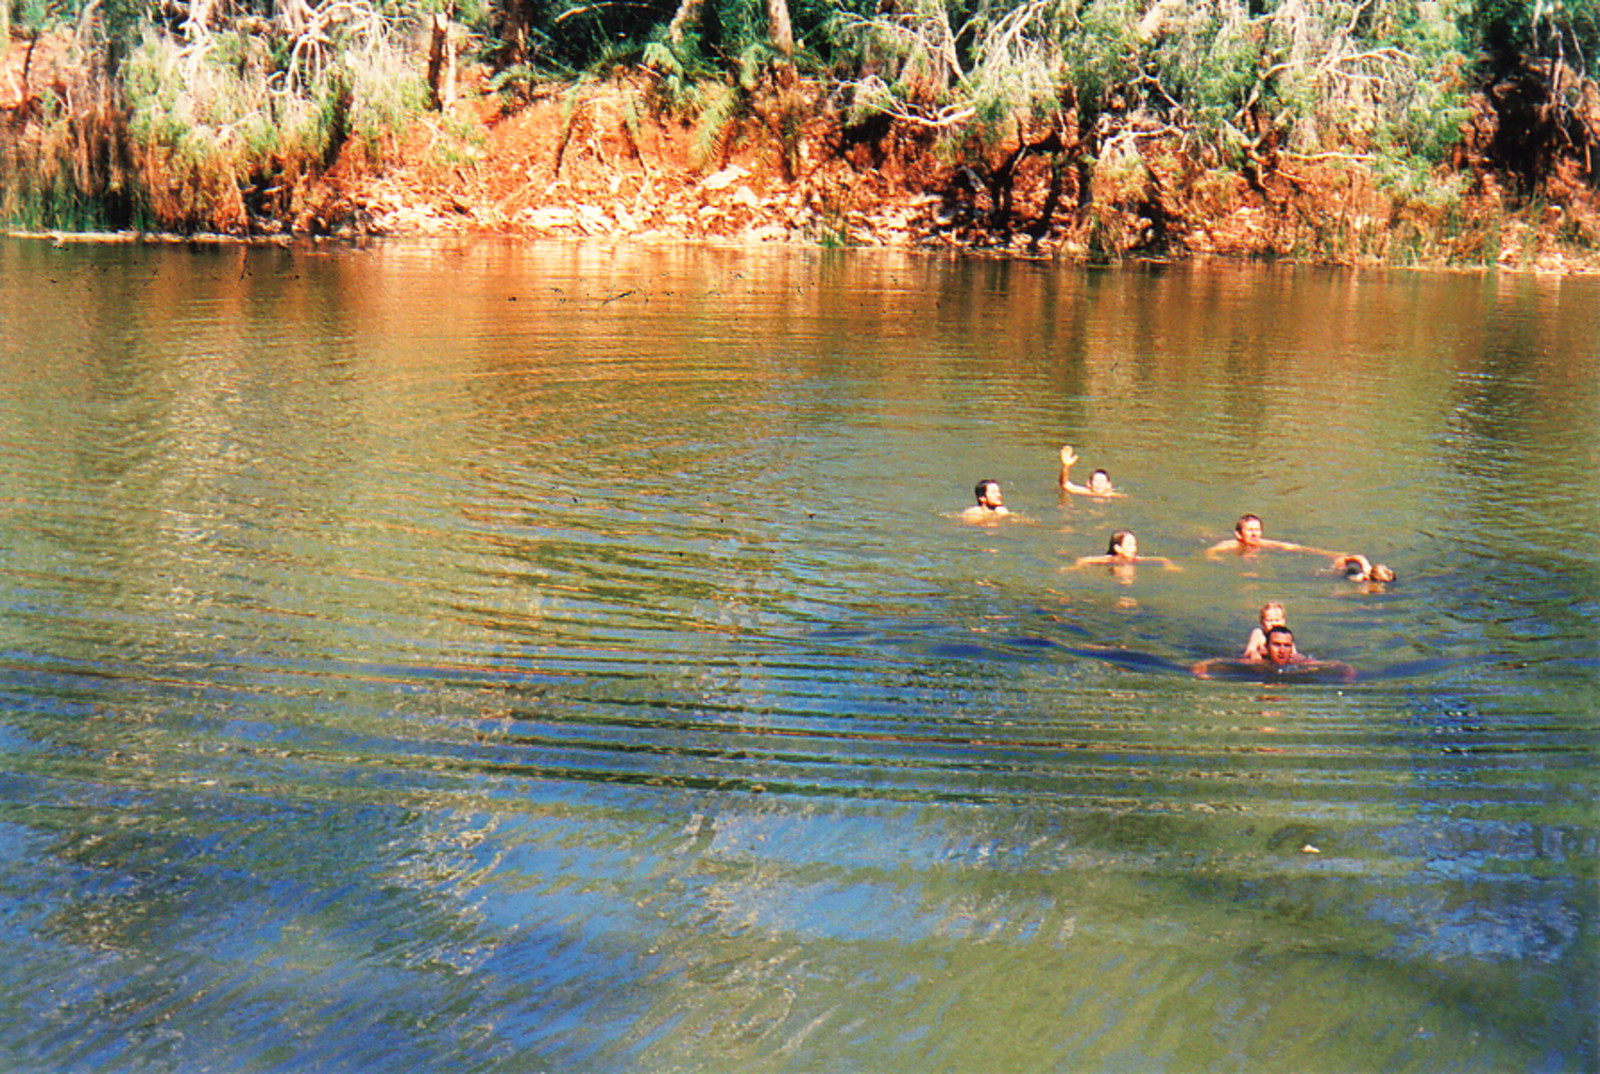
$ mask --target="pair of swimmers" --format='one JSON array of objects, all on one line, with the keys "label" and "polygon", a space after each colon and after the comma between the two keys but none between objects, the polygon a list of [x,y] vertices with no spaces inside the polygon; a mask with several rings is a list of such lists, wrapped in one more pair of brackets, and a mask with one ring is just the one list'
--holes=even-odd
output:
[{"label": "pair of swimmers", "polygon": [[1269,602],[1260,609],[1260,628],[1253,631],[1240,658],[1214,658],[1197,662],[1190,670],[1199,678],[1210,678],[1219,673],[1261,673],[1282,674],[1289,671],[1329,676],[1348,681],[1356,678],[1356,671],[1351,665],[1336,661],[1315,660],[1300,653],[1296,646],[1293,633],[1287,626],[1285,610],[1279,602]]},{"label": "pair of swimmers", "polygon": [[1327,556],[1331,558],[1333,570],[1354,581],[1381,583],[1395,581],[1396,573],[1385,565],[1372,563],[1364,554],[1336,552],[1290,542],[1264,538],[1262,520],[1254,514],[1245,514],[1236,522],[1233,537],[1220,542],[1208,549],[1206,555],[1212,559],[1232,552],[1243,556],[1263,550],[1285,551]]},{"label": "pair of swimmers", "polygon": [[[1066,493],[1103,498],[1119,498],[1126,495],[1114,488],[1105,469],[1098,469],[1093,472],[1087,485],[1081,485],[1071,481],[1069,472],[1079,459],[1071,445],[1063,445],[1060,450],[1060,467],[1058,481],[1060,488]],[[986,478],[977,483],[974,490],[977,503],[965,509],[961,517],[964,521],[977,522],[993,521],[1011,515],[1009,509],[1004,506],[1003,495],[998,481]]]}]

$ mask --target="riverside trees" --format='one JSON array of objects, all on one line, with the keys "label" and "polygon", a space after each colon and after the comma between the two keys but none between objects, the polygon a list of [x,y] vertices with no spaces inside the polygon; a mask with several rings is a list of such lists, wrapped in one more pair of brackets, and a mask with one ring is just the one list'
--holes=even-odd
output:
[{"label": "riverside trees", "polygon": [[[307,183],[352,143],[373,157],[410,114],[443,103],[444,44],[460,38],[495,69],[491,85],[509,95],[610,70],[651,72],[661,106],[698,111],[718,123],[756,114],[788,145],[798,128],[796,109],[821,103],[853,131],[903,129],[970,189],[983,228],[1002,237],[1020,227],[1037,239],[1060,212],[1098,220],[1096,206],[1119,200],[1150,225],[1142,237],[1118,233],[1112,212],[1096,233],[1109,249],[1160,241],[1168,185],[1204,170],[1234,172],[1259,189],[1294,162],[1342,162],[1365,170],[1404,198],[1446,206],[1485,174],[1500,175],[1512,203],[1550,197],[1552,176],[1593,190],[1600,167],[1600,100],[1591,69],[1600,40],[1600,0],[478,0],[0,0],[14,25],[70,31],[84,86],[24,85],[4,117],[12,136],[0,150],[0,214],[39,223],[71,222],[70,207],[99,206],[105,223],[147,222],[170,229],[317,226]],[[1014,186],[1029,168],[1048,188],[1025,215],[1014,208]],[[749,107],[766,92],[778,107]],[[807,93],[784,97],[801,80]]]}]

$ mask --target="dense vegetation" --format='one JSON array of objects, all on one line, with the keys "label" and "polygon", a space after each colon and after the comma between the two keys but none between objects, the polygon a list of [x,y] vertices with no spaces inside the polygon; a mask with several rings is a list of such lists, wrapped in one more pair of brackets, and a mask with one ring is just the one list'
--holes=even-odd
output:
[{"label": "dense vegetation", "polygon": [[[1508,212],[1593,194],[1600,171],[1600,92],[1592,78],[1600,43],[1599,0],[502,0],[0,0],[0,41],[22,86],[1,97],[0,217],[28,226],[254,230],[316,226],[313,179],[344,153],[379,164],[392,131],[449,96],[454,51],[490,64],[493,88],[512,100],[554,80],[577,84],[621,70],[648,73],[657,109],[694,116],[712,133],[761,104],[780,141],[799,137],[802,118],[822,106],[837,114],[842,143],[900,132],[968,182],[993,231],[1012,227],[1011,181],[1024,162],[1046,170],[1048,193],[1027,226],[1045,228],[1059,214],[1088,213],[1100,191],[1166,170],[1188,181],[1222,171],[1258,184],[1285,160],[1356,163],[1397,198],[1444,214],[1487,180]],[[42,77],[30,62],[41,39],[69,42],[69,73]],[[1565,224],[1576,241],[1600,246],[1586,217]]]}]

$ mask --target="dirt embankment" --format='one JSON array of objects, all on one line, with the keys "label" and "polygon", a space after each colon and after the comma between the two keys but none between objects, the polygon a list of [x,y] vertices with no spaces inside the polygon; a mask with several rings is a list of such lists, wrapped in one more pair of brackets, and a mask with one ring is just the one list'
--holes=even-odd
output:
[{"label": "dirt embankment", "polygon": [[[1076,167],[1082,147],[1062,146],[1049,129],[1023,130],[997,145],[944,146],[931,132],[888,122],[851,128],[815,86],[771,87],[744,100],[734,119],[717,130],[659,108],[648,76],[531,92],[513,101],[485,90],[485,72],[468,71],[452,104],[422,118],[375,156],[352,143],[325,169],[285,168],[292,190],[269,203],[246,195],[207,227],[235,235],[481,235],[913,246],[1097,260],[1203,257],[1287,258],[1317,262],[1494,265],[1573,271],[1600,268],[1600,201],[1572,162],[1557,161],[1535,209],[1510,209],[1500,180],[1477,149],[1494,138],[1494,113],[1482,102],[1453,172],[1436,177],[1436,190],[1455,189],[1452,197],[1407,196],[1380,182],[1370,160],[1354,153],[1298,156],[1270,151],[1228,169],[1188,152],[1168,134],[1124,138],[1096,147],[1092,169]],[[0,66],[0,122],[15,139],[37,103],[18,91],[20,49],[14,47]]]},{"label": "dirt embankment", "polygon": [[[1005,170],[1020,146],[1048,141],[1048,131],[1021,132],[1006,145],[964,147],[960,162],[928,132],[890,124],[851,129],[814,94],[811,105],[789,103],[801,122],[788,124],[776,103],[756,101],[738,121],[712,136],[698,123],[654,110],[647,82],[634,80],[552,90],[511,106],[470,82],[451,109],[418,122],[378,168],[343,159],[328,176],[357,228],[388,235],[477,234],[913,246],[1100,260],[1134,257],[1286,258],[1318,262],[1495,265],[1565,271],[1600,269],[1600,199],[1568,163],[1536,210],[1510,210],[1501,181],[1468,146],[1437,185],[1460,191],[1453,200],[1396,194],[1359,154],[1267,155],[1236,169],[1212,167],[1156,136],[1102,147],[1087,183],[1049,153],[1023,153]],[[1480,101],[1478,143],[1493,125]]]}]

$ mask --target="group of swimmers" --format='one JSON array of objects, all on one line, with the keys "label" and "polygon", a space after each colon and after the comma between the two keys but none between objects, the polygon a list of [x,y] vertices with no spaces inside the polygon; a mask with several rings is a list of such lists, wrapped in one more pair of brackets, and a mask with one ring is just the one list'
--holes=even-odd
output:
[{"label": "group of swimmers", "polygon": [[[1259,611],[1259,627],[1253,630],[1240,656],[1207,659],[1192,666],[1192,673],[1203,678],[1226,672],[1312,672],[1344,679],[1354,678],[1356,670],[1341,662],[1313,660],[1298,651],[1281,602],[1266,603]],[[1329,556],[1333,571],[1355,582],[1377,586],[1396,580],[1395,571],[1358,553],[1343,553],[1264,537],[1260,516],[1245,514],[1235,524],[1232,537],[1215,544],[1205,551],[1209,559],[1229,554],[1250,555],[1266,550]],[[1128,530],[1117,530],[1111,535],[1105,555],[1079,557],[1073,569],[1103,565],[1123,574],[1138,564],[1157,564],[1169,570],[1183,569],[1165,557],[1139,555],[1137,538]],[[1094,471],[1086,485],[1071,481],[1070,472],[1079,457],[1069,444],[1061,448],[1058,484],[1064,493],[1104,499],[1123,498],[1103,468]],[[976,503],[960,515],[967,522],[991,522],[1010,516],[998,481],[983,479],[974,488]]]}]

